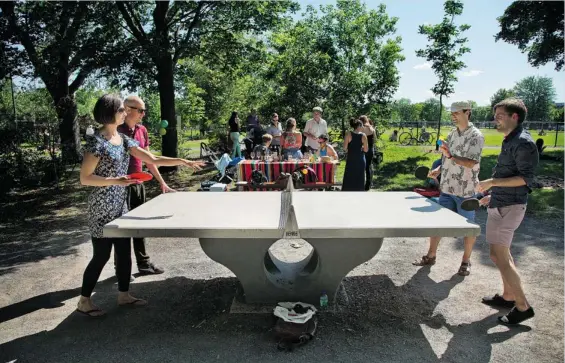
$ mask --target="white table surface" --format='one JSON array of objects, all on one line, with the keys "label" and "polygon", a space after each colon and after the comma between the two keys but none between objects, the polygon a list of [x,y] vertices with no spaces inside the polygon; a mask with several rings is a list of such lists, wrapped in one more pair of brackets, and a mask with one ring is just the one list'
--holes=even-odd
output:
[{"label": "white table surface", "polygon": [[[301,238],[344,238],[421,237],[438,236],[451,237],[479,235],[480,227],[461,216],[413,192],[292,192],[292,199]],[[103,234],[107,237],[184,237],[209,238],[281,238],[283,233],[281,227],[281,196],[283,192],[277,191],[262,192],[182,192],[162,194],[105,226]]]}]

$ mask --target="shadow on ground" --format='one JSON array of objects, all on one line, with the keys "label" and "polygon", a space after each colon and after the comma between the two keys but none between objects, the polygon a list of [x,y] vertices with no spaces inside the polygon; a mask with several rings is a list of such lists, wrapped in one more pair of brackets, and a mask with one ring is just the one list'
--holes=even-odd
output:
[{"label": "shadow on ground", "polygon": [[[429,277],[430,268],[421,268],[405,285],[397,286],[385,275],[346,278],[344,284],[349,297],[349,304],[336,313],[321,313],[316,340],[290,354],[277,351],[271,329],[274,321],[271,315],[259,314],[229,314],[229,307],[240,286],[235,278],[221,278],[209,280],[194,280],[178,277],[160,281],[134,284],[137,294],[148,298],[150,306],[135,309],[114,307],[116,298],[112,279],[100,282],[94,299],[100,306],[109,308],[108,315],[101,319],[93,319],[74,313],[61,322],[55,329],[20,338],[0,346],[1,361],[32,362],[208,362],[214,361],[251,362],[327,362],[331,361],[366,362],[460,362],[489,363],[493,344],[509,339],[517,334],[528,331],[529,327],[520,327],[496,333],[487,332],[497,324],[495,316],[489,316],[477,322],[454,326],[448,325],[442,315],[433,315],[436,307],[463,278],[454,275],[451,279],[437,283]],[[75,304],[79,288],[45,294],[4,308],[0,312],[4,319],[12,319],[40,309],[56,308],[62,304]],[[422,325],[434,330],[447,329],[452,337],[442,355],[435,352],[431,341],[424,335]]]}]

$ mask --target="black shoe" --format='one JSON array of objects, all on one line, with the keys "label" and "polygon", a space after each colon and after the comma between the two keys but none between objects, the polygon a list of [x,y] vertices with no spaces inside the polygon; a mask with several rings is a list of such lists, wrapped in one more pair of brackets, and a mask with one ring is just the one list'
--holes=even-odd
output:
[{"label": "black shoe", "polygon": [[499,322],[509,325],[514,325],[519,324],[524,321],[531,318],[535,315],[534,311],[532,307],[529,308],[525,311],[520,311],[515,307],[506,315],[498,317]]},{"label": "black shoe", "polygon": [[138,269],[141,274],[160,274],[164,273],[164,269],[160,268],[156,266],[152,263],[146,263],[148,264],[138,265]]},{"label": "black shoe", "polygon": [[498,294],[496,294],[492,297],[485,297],[482,299],[482,303],[491,306],[495,307],[512,308],[514,307],[515,303],[514,301],[510,301],[505,299],[501,296]]}]

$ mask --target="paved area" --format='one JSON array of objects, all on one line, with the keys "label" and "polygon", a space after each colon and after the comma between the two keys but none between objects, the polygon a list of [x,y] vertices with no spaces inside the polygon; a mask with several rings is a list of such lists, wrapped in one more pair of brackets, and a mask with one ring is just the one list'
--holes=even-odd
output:
[{"label": "paved area", "polygon": [[[207,258],[194,239],[150,239],[148,246],[153,260],[167,269],[164,275],[138,277],[132,287],[133,294],[149,299],[149,307],[133,309],[116,307],[116,286],[111,263],[105,268],[94,297],[97,304],[109,310],[106,318],[95,320],[73,313],[79,295],[82,273],[92,252],[88,238],[76,233],[67,237],[59,235],[42,243],[32,243],[34,251],[21,251],[15,255],[0,245],[0,362],[301,362],[559,362],[563,362],[564,304],[563,221],[538,220],[529,217],[518,231],[513,251],[529,298],[538,315],[523,326],[510,328],[497,325],[496,318],[501,312],[479,303],[481,296],[500,291],[499,275],[490,260],[484,237],[479,237],[473,258],[472,274],[464,279],[456,275],[463,247],[461,239],[445,239],[441,244],[437,264],[430,269],[414,267],[410,264],[427,250],[426,239],[386,239],[381,250],[375,258],[352,271],[344,282],[348,300],[341,297],[338,312],[321,314],[317,339],[293,353],[278,353],[272,335],[272,317],[260,314],[230,314],[229,309],[239,285],[230,271]],[[289,258],[305,256],[309,245],[302,243],[294,244],[284,241],[276,245],[276,253]],[[480,212],[479,217],[483,227],[486,213]]]}]

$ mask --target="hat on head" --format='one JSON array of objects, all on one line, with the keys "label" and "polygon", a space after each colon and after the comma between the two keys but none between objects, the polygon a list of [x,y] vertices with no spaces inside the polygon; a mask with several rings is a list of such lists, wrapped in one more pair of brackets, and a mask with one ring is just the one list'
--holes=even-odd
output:
[{"label": "hat on head", "polygon": [[455,102],[451,104],[450,111],[452,112],[456,112],[464,110],[471,110],[472,108],[470,103],[465,101],[461,101],[459,102]]},{"label": "hat on head", "polygon": [[323,113],[323,111],[321,107],[314,107],[313,110],[313,112],[316,112]]}]

